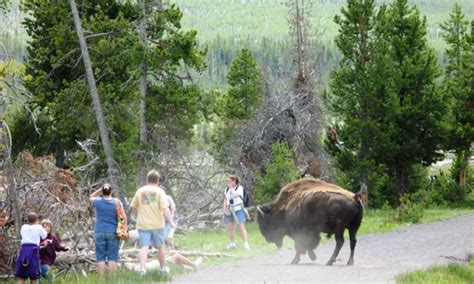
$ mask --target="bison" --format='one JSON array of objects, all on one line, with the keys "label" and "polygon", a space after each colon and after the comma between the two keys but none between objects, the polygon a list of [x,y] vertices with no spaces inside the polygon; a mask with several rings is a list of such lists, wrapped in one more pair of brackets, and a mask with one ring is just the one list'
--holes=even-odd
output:
[{"label": "bison", "polygon": [[279,249],[282,245],[284,236],[287,235],[295,241],[296,254],[291,264],[299,263],[301,255],[307,252],[312,261],[317,260],[314,251],[320,241],[320,233],[325,233],[329,236],[335,233],[336,245],[335,250],[326,265],[333,265],[344,242],[343,234],[346,227],[349,231],[351,252],[347,265],[354,265],[354,251],[356,244],[356,234],[363,216],[363,206],[359,194],[355,194],[330,183],[310,178],[304,178],[291,183],[282,188],[275,201],[257,207],[257,219],[260,230],[267,242],[275,243]]}]

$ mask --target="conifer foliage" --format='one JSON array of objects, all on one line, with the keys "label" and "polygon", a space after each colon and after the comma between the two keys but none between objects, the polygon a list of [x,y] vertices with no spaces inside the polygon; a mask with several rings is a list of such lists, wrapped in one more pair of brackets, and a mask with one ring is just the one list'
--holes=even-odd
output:
[{"label": "conifer foliage", "polygon": [[344,55],[340,62],[340,69],[334,72],[331,85],[333,95],[332,104],[334,110],[339,114],[340,120],[334,128],[338,135],[336,140],[329,144],[341,168],[349,173],[349,182],[352,188],[357,187],[359,183],[369,183],[369,190],[376,180],[368,180],[369,173],[374,170],[379,171],[378,177],[388,176],[390,182],[384,187],[396,189],[398,197],[406,192],[411,169],[417,164],[428,165],[439,159],[443,144],[446,107],[444,99],[435,82],[440,74],[437,59],[432,49],[428,46],[426,36],[426,19],[421,16],[417,8],[409,6],[406,0],[396,0],[389,7],[381,6],[376,13],[373,1],[348,1],[347,8],[342,10],[343,17],[335,19],[341,28],[336,43]]}]

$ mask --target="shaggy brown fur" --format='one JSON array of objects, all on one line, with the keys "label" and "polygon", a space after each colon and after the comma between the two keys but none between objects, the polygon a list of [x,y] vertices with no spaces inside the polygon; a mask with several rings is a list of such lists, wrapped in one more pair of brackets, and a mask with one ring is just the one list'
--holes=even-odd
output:
[{"label": "shaggy brown fur", "polygon": [[304,178],[289,184],[282,188],[279,194],[274,202],[276,210],[283,210],[285,211],[291,208],[297,208],[301,203],[301,201],[311,195],[319,193],[324,194],[329,193],[333,193],[340,194],[352,200],[354,198],[355,194],[340,187],[336,185],[319,180],[311,178]]}]

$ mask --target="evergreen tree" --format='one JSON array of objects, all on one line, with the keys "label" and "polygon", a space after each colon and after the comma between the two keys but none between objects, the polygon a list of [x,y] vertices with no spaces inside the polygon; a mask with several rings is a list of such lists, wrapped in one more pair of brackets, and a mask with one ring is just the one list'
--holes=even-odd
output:
[{"label": "evergreen tree", "polygon": [[[81,52],[69,6],[67,1],[54,1],[54,5],[49,1],[26,0],[22,2],[22,10],[32,16],[25,18],[24,25],[31,39],[28,49],[27,66],[26,74],[32,78],[24,83],[32,96],[26,103],[38,118],[35,126],[27,114],[17,113],[13,134],[17,142],[14,149],[17,152],[24,149],[30,149],[35,155],[54,154],[58,166],[64,167],[66,154],[80,149],[77,142],[90,138],[96,141],[100,140],[91,100],[86,85],[84,68],[81,63]],[[133,133],[136,128],[136,120],[130,106],[134,99],[134,93],[131,84],[127,84],[133,71],[133,52],[129,52],[137,41],[135,31],[130,28],[130,21],[136,14],[128,3],[121,4],[104,0],[82,1],[78,8],[86,35],[98,91],[104,112],[107,126],[112,134],[111,139],[117,161],[128,159],[133,140]],[[35,131],[35,127],[39,128],[39,134]]]},{"label": "evergreen tree", "polygon": [[240,128],[246,120],[252,117],[257,109],[262,98],[263,87],[259,69],[255,60],[253,59],[252,54],[248,49],[242,49],[239,55],[233,62],[227,77],[229,88],[228,92],[221,95],[217,107],[217,113],[219,116],[216,129],[211,138],[212,144],[212,148],[210,151],[214,158],[222,164],[232,164],[234,161],[232,155],[237,152],[240,146],[235,143],[236,139],[235,135],[240,132]]},{"label": "evergreen tree", "polygon": [[404,194],[413,166],[418,164],[429,165],[441,157],[440,152],[443,144],[444,132],[443,122],[446,106],[441,95],[436,86],[435,81],[439,74],[439,70],[434,52],[428,47],[426,37],[426,20],[422,19],[417,9],[408,7],[406,0],[397,0],[388,8],[382,5],[377,13],[374,12],[374,1],[348,1],[348,7],[342,11],[344,18],[335,18],[340,26],[340,34],[335,41],[344,56],[340,62],[340,69],[334,73],[331,85],[334,95],[332,106],[342,119],[329,134],[337,132],[337,139],[329,139],[328,146],[335,155],[340,169],[348,175],[349,182],[352,188],[366,181],[372,186],[376,185],[387,197],[394,196],[386,189],[395,188],[399,196]]},{"label": "evergreen tree", "polygon": [[469,103],[474,102],[474,44],[473,29],[474,21],[469,24],[464,15],[459,4],[455,4],[449,20],[440,26],[444,32],[444,39],[450,45],[446,52],[447,63],[445,68],[444,87],[444,91],[450,99],[451,107],[451,127],[449,135],[449,147],[455,151],[456,156],[452,174],[458,185],[466,186],[466,180],[469,178],[467,169],[472,152],[470,148],[473,140],[474,142],[474,113]]},{"label": "evergreen tree", "polygon": [[409,7],[406,0],[396,0],[382,16],[385,20],[378,21],[379,27],[378,32],[384,35],[377,52],[378,60],[383,69],[378,71],[377,96],[384,97],[385,103],[384,114],[380,120],[380,130],[386,133],[386,143],[379,144],[374,154],[377,162],[386,166],[389,171],[389,176],[395,181],[395,185],[398,196],[402,196],[405,192],[410,172],[414,165],[421,164],[427,166],[443,157],[441,152],[446,135],[444,125],[446,110],[446,104],[443,96],[439,91],[435,83],[440,73],[437,59],[432,49],[428,46],[426,36],[426,18],[421,16],[416,7]]},{"label": "evergreen tree", "polygon": [[251,51],[248,49],[244,48],[233,62],[229,73],[227,79],[229,86],[229,91],[223,102],[224,106],[223,117],[230,119],[248,119],[253,115],[259,104],[262,98],[262,88],[260,71],[255,60],[253,59]]},{"label": "evergreen tree", "polygon": [[366,184],[371,191],[375,189],[376,180],[369,180],[369,173],[374,171],[373,153],[371,151],[379,141],[384,132],[380,131],[379,119],[379,108],[383,104],[382,97],[377,96],[374,79],[377,64],[374,55],[377,44],[374,24],[377,17],[373,0],[365,1],[350,0],[341,12],[342,16],[336,16],[335,21],[339,26],[339,33],[335,41],[343,56],[339,63],[339,68],[332,73],[330,105],[332,109],[338,116],[338,120],[330,131],[326,146],[335,158],[339,169],[345,173],[345,182],[348,188],[355,188],[360,184]]},{"label": "evergreen tree", "polygon": [[278,194],[281,188],[287,184],[297,179],[299,175],[299,171],[294,161],[294,152],[289,147],[287,143],[283,142],[284,143],[276,143],[272,145],[271,160],[265,162],[265,173],[257,173],[256,178],[254,195],[255,193],[255,201],[260,204],[272,201]]}]

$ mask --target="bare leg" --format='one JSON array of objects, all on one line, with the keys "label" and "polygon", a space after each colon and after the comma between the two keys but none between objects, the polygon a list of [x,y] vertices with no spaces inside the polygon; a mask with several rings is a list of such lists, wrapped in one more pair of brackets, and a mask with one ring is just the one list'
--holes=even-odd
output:
[{"label": "bare leg", "polygon": [[21,278],[18,278],[18,284],[24,284],[25,283],[25,279]]},{"label": "bare leg", "polygon": [[175,251],[171,251],[170,254],[170,256],[173,262],[180,265],[187,265],[193,267],[195,267],[195,263],[191,261],[187,258],[183,256],[177,252]]},{"label": "bare leg", "polygon": [[146,270],[146,266],[148,250],[148,246],[143,246],[145,247],[141,247],[139,255],[140,261],[140,266],[141,270]]},{"label": "bare leg", "polygon": [[227,229],[230,241],[233,243],[235,242],[235,238],[234,225],[233,223],[227,223]]},{"label": "bare leg", "polygon": [[246,242],[248,241],[247,231],[245,225],[245,223],[239,223],[239,227],[240,233],[245,243]]},{"label": "bare leg", "polygon": [[37,280],[31,280],[30,278],[30,284],[36,284],[37,282]]},{"label": "bare leg", "polygon": [[97,265],[98,265],[99,278],[102,279],[104,278],[106,265],[105,262],[106,261],[99,261]]},{"label": "bare leg", "polygon": [[164,245],[161,245],[158,250],[158,260],[160,264],[160,268],[162,269],[166,266],[165,259],[166,261],[166,257]]},{"label": "bare leg", "polygon": [[117,262],[115,261],[109,261],[108,266],[108,273],[110,276],[114,275],[117,269]]}]

